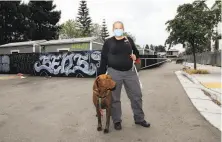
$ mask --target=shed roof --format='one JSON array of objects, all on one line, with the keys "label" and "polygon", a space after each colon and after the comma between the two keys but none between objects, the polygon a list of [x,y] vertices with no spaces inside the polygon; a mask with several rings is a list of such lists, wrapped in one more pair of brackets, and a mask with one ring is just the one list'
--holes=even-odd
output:
[{"label": "shed roof", "polygon": [[19,42],[15,42],[6,44],[0,45],[0,49],[2,47],[10,47],[23,46],[27,46],[31,45],[32,47],[33,44],[37,44],[47,41],[45,40],[37,40],[35,41],[31,41]]},{"label": "shed roof", "polygon": [[93,41],[99,38],[95,37],[85,37],[83,38],[76,38],[66,39],[52,40],[47,41],[40,44],[41,45],[48,45],[63,44],[77,43],[88,42]]}]

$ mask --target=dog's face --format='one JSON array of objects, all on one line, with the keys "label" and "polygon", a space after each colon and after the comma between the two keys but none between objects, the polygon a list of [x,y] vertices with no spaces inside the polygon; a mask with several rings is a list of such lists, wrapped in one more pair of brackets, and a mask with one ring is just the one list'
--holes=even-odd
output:
[{"label": "dog's face", "polygon": [[98,86],[96,86],[100,89],[105,91],[106,90],[110,90],[114,88],[116,84],[112,79],[110,75],[107,75],[103,74],[99,76],[98,76],[96,80],[96,82]]}]

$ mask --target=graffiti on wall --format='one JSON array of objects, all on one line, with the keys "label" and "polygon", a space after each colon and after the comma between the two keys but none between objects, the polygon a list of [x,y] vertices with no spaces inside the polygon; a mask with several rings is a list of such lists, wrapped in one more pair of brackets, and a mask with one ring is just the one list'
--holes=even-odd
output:
[{"label": "graffiti on wall", "polygon": [[10,59],[8,55],[3,55],[1,56],[0,54],[0,72],[5,73],[9,72],[10,70]]},{"label": "graffiti on wall", "polygon": [[21,54],[14,54],[10,55],[10,63],[11,61],[10,67],[11,73],[18,73],[29,74],[33,74],[33,66],[36,60],[37,62],[39,55],[38,53],[33,53],[35,54],[31,53],[23,53]]},{"label": "graffiti on wall", "polygon": [[[38,76],[38,75],[43,76],[64,76],[87,77],[92,77],[97,76],[97,70],[100,65],[101,53],[100,51],[73,51],[71,52],[61,53],[55,52],[57,53],[23,53],[7,55],[0,55],[0,73],[12,73],[16,74],[17,73],[30,74]],[[154,64],[163,60],[152,59],[154,60],[149,60],[145,62],[144,61],[146,60],[141,60],[141,67],[145,67],[151,64]],[[155,58],[158,56],[156,55],[140,55],[140,58]]]},{"label": "graffiti on wall", "polygon": [[66,53],[50,54],[44,54],[40,55],[39,60],[34,63],[34,69],[36,73],[39,73],[39,75],[49,75],[74,76],[78,77],[91,76],[95,76],[96,74],[97,68],[99,67],[99,63],[101,56],[99,51],[88,52],[84,52],[80,51],[82,52],[70,52]]}]

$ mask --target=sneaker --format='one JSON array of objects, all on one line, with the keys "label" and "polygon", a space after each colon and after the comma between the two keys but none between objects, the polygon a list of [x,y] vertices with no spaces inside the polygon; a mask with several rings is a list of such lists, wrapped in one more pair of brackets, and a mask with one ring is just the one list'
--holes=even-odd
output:
[{"label": "sneaker", "polygon": [[121,123],[119,122],[115,123],[114,124],[114,128],[117,130],[121,130],[122,128]]},{"label": "sneaker", "polygon": [[135,122],[135,124],[140,125],[144,127],[150,127],[150,123],[149,123],[144,120],[145,121],[139,122]]}]

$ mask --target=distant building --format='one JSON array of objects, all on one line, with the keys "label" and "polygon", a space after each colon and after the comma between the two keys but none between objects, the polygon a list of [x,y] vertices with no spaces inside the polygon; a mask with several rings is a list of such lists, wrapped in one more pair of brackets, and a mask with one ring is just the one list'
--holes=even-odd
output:
[{"label": "distant building", "polygon": [[169,58],[177,58],[179,54],[179,50],[173,49],[169,49],[166,53],[166,57]]},{"label": "distant building", "polygon": [[102,50],[103,42],[102,40],[96,37],[86,37],[84,38],[79,38],[65,39],[53,40],[45,41],[47,40],[30,41],[24,42],[20,42],[5,44],[0,46],[0,54],[6,54],[25,53],[35,53],[58,52],[62,52],[75,51],[94,50]]},{"label": "distant building", "polygon": [[42,48],[41,52],[61,52],[76,51],[93,50],[102,50],[103,42],[100,38],[96,37],[86,37],[84,38],[76,38],[68,39],[52,40],[44,42],[40,44]]},{"label": "distant building", "polygon": [[11,54],[22,53],[26,53],[41,52],[41,48],[40,43],[47,41],[45,40],[36,40],[38,41],[34,41],[18,42],[10,43],[2,45],[0,45],[0,54]]},{"label": "distant building", "polygon": [[157,56],[158,55],[162,57],[165,57],[167,52],[157,52]]}]

